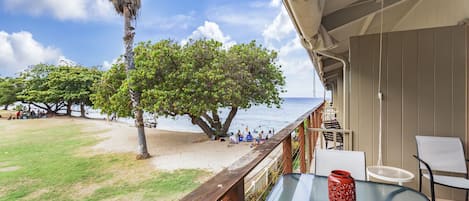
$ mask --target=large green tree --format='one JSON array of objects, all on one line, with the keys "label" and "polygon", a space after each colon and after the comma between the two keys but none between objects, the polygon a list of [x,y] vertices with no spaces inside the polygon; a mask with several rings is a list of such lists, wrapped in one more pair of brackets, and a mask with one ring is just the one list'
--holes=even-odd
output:
[{"label": "large green tree", "polygon": [[[143,80],[142,85],[144,93],[142,102],[146,110],[167,116],[188,115],[191,119],[193,124],[197,125],[210,137],[214,135],[226,135],[234,117],[239,109],[247,109],[253,105],[264,104],[268,106],[280,106],[281,99],[278,94],[283,90],[284,78],[279,66],[275,64],[277,56],[276,52],[268,50],[258,45],[253,41],[247,44],[234,45],[228,49],[224,48],[222,43],[212,40],[202,40],[191,41],[182,47],[169,41],[164,41],[152,45],[148,43],[142,44],[136,48],[136,65],[139,72],[136,79]],[[228,109],[229,113],[222,117],[220,113],[222,108]]]},{"label": "large green tree", "polygon": [[8,78],[0,78],[0,105],[4,105],[4,110],[8,110],[8,106],[19,100],[18,99],[17,94],[21,91],[22,87],[21,80],[16,78],[12,78],[6,77]]},{"label": "large green tree", "polygon": [[94,68],[87,68],[79,66],[59,66],[56,70],[52,71],[48,76],[47,83],[49,89],[55,94],[59,94],[66,103],[67,107],[67,115],[71,116],[71,107],[74,103],[80,105],[81,116],[85,118],[85,105],[91,105],[90,97],[91,93],[91,88],[94,82],[99,81],[102,72]]},{"label": "large green tree", "polygon": [[21,74],[19,79],[21,79],[24,87],[18,95],[19,100],[33,105],[37,107],[45,110],[49,113],[53,113],[54,114],[66,106],[66,104],[61,94],[57,93],[50,89],[49,78],[49,74],[54,71],[57,71],[57,67],[53,65],[41,64],[36,64],[38,65],[31,66],[25,71]]},{"label": "large green tree", "polygon": [[[124,36],[123,38],[125,47],[124,62],[128,78],[135,68],[134,59],[133,44],[135,32],[134,33],[135,28],[133,24],[136,20],[138,12],[141,6],[141,0],[110,0],[113,4],[115,8],[116,12],[124,17]],[[144,128],[143,115],[143,110],[140,104],[141,92],[134,87],[135,83],[131,81],[128,85],[128,92],[129,92],[132,105],[133,115],[136,120],[136,124],[138,135],[138,146],[139,154],[137,155],[137,159],[145,159],[150,157],[150,155],[147,148],[146,139]]]},{"label": "large green tree", "polygon": [[128,90],[128,83],[126,79],[127,77],[125,71],[125,64],[119,61],[112,66],[109,70],[103,73],[100,80],[94,84],[92,88],[93,94],[91,95],[91,99],[93,107],[101,110],[101,112],[109,115],[116,114],[121,117],[133,117],[132,108],[132,104]]},{"label": "large green tree", "polygon": [[[110,71],[106,72],[101,81],[95,88],[99,89],[98,93],[93,97],[95,104],[101,106],[106,113],[118,112],[121,116],[129,113],[129,99],[124,92],[128,87],[128,83],[135,83],[134,87],[142,92],[141,105],[146,111],[166,116],[188,115],[194,124],[198,125],[209,137],[226,134],[238,110],[250,108],[254,104],[264,104],[270,106],[279,106],[281,101],[279,94],[283,89],[284,81],[280,67],[275,64],[277,55],[274,51],[270,51],[258,45],[254,41],[248,44],[235,45],[228,49],[224,48],[221,43],[213,40],[203,40],[191,41],[183,46],[168,40],[164,40],[157,43],[140,43],[135,49],[135,59],[136,69],[127,78],[121,73],[122,65],[116,64]],[[221,116],[220,111],[224,108],[229,109],[228,115]]]}]

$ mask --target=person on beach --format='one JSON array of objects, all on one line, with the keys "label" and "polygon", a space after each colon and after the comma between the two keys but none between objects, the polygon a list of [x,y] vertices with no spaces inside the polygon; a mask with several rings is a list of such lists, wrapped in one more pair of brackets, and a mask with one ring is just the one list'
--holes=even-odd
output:
[{"label": "person on beach", "polygon": [[263,141],[263,131],[261,131],[258,135],[258,137],[256,139],[256,144],[260,144],[263,143],[264,139]]},{"label": "person on beach", "polygon": [[16,115],[16,119],[20,119],[21,113],[21,111],[17,111]]},{"label": "person on beach", "polygon": [[248,142],[252,142],[253,141],[253,137],[250,132],[249,132],[246,137],[246,141]]},{"label": "person on beach", "polygon": [[274,137],[273,136],[273,134],[271,130],[269,130],[267,135],[267,139]]},{"label": "person on beach", "polygon": [[244,135],[240,134],[238,137],[239,142],[245,141],[244,140]]},{"label": "person on beach", "polygon": [[233,133],[230,137],[230,143],[233,144],[238,144],[239,143],[238,138],[238,134],[234,134],[233,136]]}]

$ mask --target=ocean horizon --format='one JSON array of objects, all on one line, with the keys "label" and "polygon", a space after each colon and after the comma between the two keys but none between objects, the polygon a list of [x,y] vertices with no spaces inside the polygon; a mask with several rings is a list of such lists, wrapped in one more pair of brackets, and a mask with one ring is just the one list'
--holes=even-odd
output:
[{"label": "ocean horizon", "polygon": [[[295,120],[306,112],[319,104],[323,101],[323,98],[284,98],[280,108],[274,107],[270,108],[264,105],[253,106],[248,109],[242,109],[238,111],[230,127],[229,131],[234,133],[238,130],[245,131],[246,127],[251,131],[257,130],[258,131],[264,130],[264,132],[271,130],[277,131],[283,128]],[[191,119],[187,116],[179,116],[175,117],[157,117],[157,126],[156,128],[170,131],[191,132],[203,132],[198,126],[191,123]],[[228,109],[222,109],[219,111],[221,118],[221,120],[224,121],[229,111]],[[118,121],[133,124],[134,120],[131,118],[118,118]],[[98,116],[104,118],[105,116],[98,113]],[[152,117],[148,114],[146,114],[147,119]],[[89,115],[97,115],[89,112]]]},{"label": "ocean horizon", "polygon": [[[231,125],[229,131],[235,133],[239,130],[245,133],[246,127],[251,131],[264,131],[265,133],[269,130],[277,131],[285,127],[309,110],[321,103],[324,98],[292,97],[284,97],[280,108],[272,107],[270,108],[265,105],[254,105],[248,109],[239,109]],[[198,126],[191,123],[191,119],[187,116],[177,116],[175,117],[159,117],[156,119],[157,125],[157,129],[182,132],[194,132],[198,133],[203,132]],[[99,110],[93,109],[90,107],[86,107],[87,113],[87,117],[97,119],[102,119],[106,118],[106,114],[101,114]],[[117,118],[118,122],[126,123],[130,125],[134,124],[134,118]],[[222,122],[224,121],[229,111],[228,109],[222,109],[219,111]],[[77,104],[72,107],[72,116],[80,116],[79,107]],[[154,119],[149,113],[145,113],[144,118],[149,119]],[[37,109],[33,105],[32,109]],[[58,112],[64,114],[65,111]]]}]

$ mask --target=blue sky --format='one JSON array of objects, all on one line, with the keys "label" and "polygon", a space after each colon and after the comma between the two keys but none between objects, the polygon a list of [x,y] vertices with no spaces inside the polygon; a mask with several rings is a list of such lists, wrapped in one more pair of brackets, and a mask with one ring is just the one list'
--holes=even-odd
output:
[{"label": "blue sky", "polygon": [[[56,64],[61,60],[70,61],[87,66],[101,66],[107,69],[123,51],[122,37],[123,33],[123,19],[115,13],[111,3],[107,0],[0,0],[0,76],[11,76],[23,70],[29,65],[40,63],[47,63]],[[142,6],[136,28],[136,42],[149,40],[156,41],[169,38],[178,41],[202,37],[212,38],[228,44],[244,43],[255,39],[266,47],[280,52],[278,62],[282,67],[287,83],[285,97],[313,97],[313,78],[315,74],[313,66],[297,37],[296,32],[280,0],[157,0],[142,0]],[[316,96],[322,97],[323,90],[316,76],[316,84]]]}]

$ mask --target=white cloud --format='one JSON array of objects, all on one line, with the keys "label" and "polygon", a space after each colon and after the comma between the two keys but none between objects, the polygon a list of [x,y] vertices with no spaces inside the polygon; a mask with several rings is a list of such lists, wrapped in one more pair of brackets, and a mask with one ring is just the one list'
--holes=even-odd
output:
[{"label": "white cloud", "polygon": [[257,34],[263,30],[270,22],[270,18],[272,13],[269,9],[265,9],[265,6],[258,5],[254,5],[256,2],[252,2],[247,6],[243,5],[231,6],[218,6],[208,9],[206,13],[209,20],[222,24],[228,27],[234,27],[235,29],[244,33],[249,32],[254,32]]},{"label": "white cloud", "polygon": [[216,40],[223,43],[225,47],[230,47],[236,44],[236,42],[232,40],[230,36],[224,34],[221,30],[217,23],[208,21],[205,21],[203,26],[200,26],[194,31],[192,33],[187,39],[183,40],[182,41],[182,45],[183,44],[187,43],[189,39],[194,39],[207,38]]},{"label": "white cloud", "polygon": [[270,4],[269,5],[269,6],[274,7],[279,7],[281,4],[281,0],[271,0]]},{"label": "white cloud", "polygon": [[116,58],[111,61],[109,61],[105,60],[102,65],[102,69],[105,70],[109,70],[112,66],[113,65],[117,63],[118,63],[119,59],[119,58],[120,57]]},{"label": "white cloud", "polygon": [[41,63],[56,63],[60,60],[66,59],[62,55],[60,50],[57,48],[49,46],[45,46],[35,40],[30,32],[23,31],[10,34],[4,31],[0,31],[0,71],[3,76],[7,75],[11,75],[22,70],[26,68],[30,65]]},{"label": "white cloud", "polygon": [[78,65],[78,63],[65,57],[66,56],[60,56],[58,59],[56,64],[59,66],[74,66]]},{"label": "white cloud", "polygon": [[[307,53],[301,44],[301,43],[289,17],[285,9],[281,7],[278,14],[264,30],[263,33],[264,41],[269,48],[274,49],[278,52],[278,64],[282,65],[282,70],[286,78],[286,86],[287,92],[281,96],[290,97],[304,97],[319,96],[321,98],[324,90],[321,83],[318,79],[313,65]],[[275,0],[271,2],[272,6],[278,6]]]},{"label": "white cloud", "polygon": [[282,7],[281,11],[280,12],[276,17],[271,24],[267,26],[265,30],[263,32],[263,36],[267,43],[273,40],[281,41],[282,40],[293,33],[295,30],[286,10]]},{"label": "white cloud", "polygon": [[3,5],[5,9],[11,12],[20,13],[26,13],[35,16],[48,15],[52,15],[53,17],[63,21],[66,20],[78,20],[82,21],[87,20],[107,20],[111,19],[116,16],[113,6],[108,0],[33,0],[35,1],[27,0],[4,0]]}]

